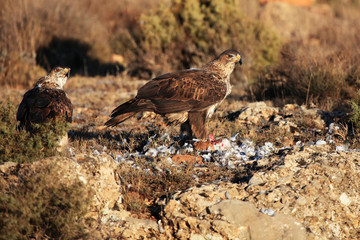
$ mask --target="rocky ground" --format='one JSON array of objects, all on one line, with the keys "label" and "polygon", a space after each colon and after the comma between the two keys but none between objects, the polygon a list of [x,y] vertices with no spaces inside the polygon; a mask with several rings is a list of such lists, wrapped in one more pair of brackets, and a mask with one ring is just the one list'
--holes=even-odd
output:
[{"label": "rocky ground", "polygon": [[[177,127],[165,127],[158,116],[146,114],[133,119],[113,129],[106,129],[103,125],[112,109],[136,93],[136,89],[145,81],[121,81],[122,78],[109,77],[94,79],[73,77],[65,88],[74,105],[74,121],[69,132],[70,142],[64,155],[18,166],[13,163],[6,163],[0,166],[2,182],[21,178],[21,172],[55,162],[60,167],[63,178],[67,181],[78,179],[94,190],[94,201],[86,217],[94,220],[87,230],[91,239],[223,239],[358,239],[360,235],[359,217],[360,211],[359,185],[360,169],[360,152],[346,141],[348,130],[345,125],[335,124],[334,119],[345,113],[327,113],[315,108],[311,109],[291,103],[280,108],[264,102],[246,103],[230,99],[223,104],[210,121],[210,128],[217,140],[215,144],[201,142],[196,140],[184,143],[179,140]],[[151,199],[151,191],[143,200],[144,204],[155,209],[146,213],[139,213],[125,206],[128,190],[135,187],[123,182],[127,169],[161,178],[164,172],[176,171],[180,173],[190,171],[192,186],[183,189],[171,187],[167,190],[167,194]],[[20,101],[24,90],[3,90],[3,96],[16,103]],[[205,175],[218,173],[214,178]],[[141,194],[141,189],[132,193]]]}]

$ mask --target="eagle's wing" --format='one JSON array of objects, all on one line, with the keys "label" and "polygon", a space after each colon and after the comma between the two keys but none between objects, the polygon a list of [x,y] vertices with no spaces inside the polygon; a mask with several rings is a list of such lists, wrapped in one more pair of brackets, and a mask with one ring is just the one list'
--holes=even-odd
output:
[{"label": "eagle's wing", "polygon": [[23,125],[28,125],[30,122],[35,123],[40,123],[45,121],[51,118],[60,117],[64,117],[65,121],[71,122],[73,109],[71,102],[68,98],[63,90],[55,89],[43,89],[35,88],[25,93],[24,97],[18,109],[17,116],[17,120]]},{"label": "eagle's wing", "polygon": [[163,114],[186,111],[199,111],[211,106],[223,100],[226,95],[226,82],[218,75],[209,71],[199,70],[186,70],[184,71],[176,72],[163,75],[156,78],[146,84],[138,90],[137,98],[151,101],[155,107],[155,112]]}]

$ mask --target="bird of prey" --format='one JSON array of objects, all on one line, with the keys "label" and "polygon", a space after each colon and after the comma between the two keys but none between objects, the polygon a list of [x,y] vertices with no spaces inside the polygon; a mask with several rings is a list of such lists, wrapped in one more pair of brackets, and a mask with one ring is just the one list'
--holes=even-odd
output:
[{"label": "bird of prey", "polygon": [[167,124],[181,124],[181,132],[190,138],[194,137],[205,140],[207,137],[207,119],[213,115],[215,108],[231,93],[230,76],[235,67],[236,63],[242,64],[240,53],[235,50],[230,49],[225,51],[213,60],[202,67],[197,69],[190,69],[169,73],[156,77],[137,90],[137,96],[120,105],[111,112],[111,119],[104,124],[108,126],[114,126],[124,121],[139,112],[146,111],[152,111],[163,116]]},{"label": "bird of prey", "polygon": [[20,121],[19,126],[19,130],[24,128],[28,131],[32,131],[31,123],[42,123],[52,119],[59,118],[59,117],[68,122],[72,122],[73,107],[71,102],[63,89],[63,87],[70,75],[70,68],[55,67],[57,68],[52,69],[49,74],[39,79],[36,83],[33,89],[30,90],[25,93],[17,111],[17,121]]}]

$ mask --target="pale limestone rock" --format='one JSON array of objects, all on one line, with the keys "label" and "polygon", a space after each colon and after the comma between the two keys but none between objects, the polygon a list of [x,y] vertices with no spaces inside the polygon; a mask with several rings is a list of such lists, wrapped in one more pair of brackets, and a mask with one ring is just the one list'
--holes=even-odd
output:
[{"label": "pale limestone rock", "polygon": [[342,193],[339,198],[340,201],[343,205],[348,206],[350,205],[352,201],[351,200],[346,194],[347,193]]},{"label": "pale limestone rock", "polygon": [[276,115],[277,113],[278,115],[279,110],[278,108],[272,107],[267,106],[265,102],[257,102],[253,103],[250,103],[247,105],[245,107],[238,117],[238,120],[242,122],[250,122],[254,124],[256,124],[260,123],[264,121],[269,121],[271,117]]}]

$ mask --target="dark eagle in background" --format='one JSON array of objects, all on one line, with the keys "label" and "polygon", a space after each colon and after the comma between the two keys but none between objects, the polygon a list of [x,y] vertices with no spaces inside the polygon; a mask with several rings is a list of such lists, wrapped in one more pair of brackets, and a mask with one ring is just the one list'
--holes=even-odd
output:
[{"label": "dark eagle in background", "polygon": [[110,126],[114,126],[124,121],[139,112],[146,111],[152,111],[163,116],[167,124],[181,124],[181,131],[190,138],[194,137],[202,139],[207,139],[207,119],[213,115],[215,108],[231,93],[230,76],[235,67],[236,63],[242,64],[240,53],[235,50],[226,50],[213,60],[201,68],[184,70],[176,72],[164,74],[151,80],[139,89],[136,97],[122,104],[113,110],[111,114],[111,119],[104,124]]},{"label": "dark eagle in background", "polygon": [[63,87],[70,75],[70,68],[55,67],[57,68],[52,69],[49,74],[39,79],[36,83],[33,89],[26,92],[19,106],[17,114],[17,121],[20,121],[19,130],[24,128],[28,131],[32,130],[31,123],[43,123],[50,119],[61,118],[68,122],[72,122],[73,107],[71,102],[63,89]]}]

